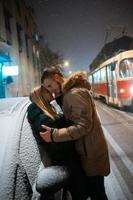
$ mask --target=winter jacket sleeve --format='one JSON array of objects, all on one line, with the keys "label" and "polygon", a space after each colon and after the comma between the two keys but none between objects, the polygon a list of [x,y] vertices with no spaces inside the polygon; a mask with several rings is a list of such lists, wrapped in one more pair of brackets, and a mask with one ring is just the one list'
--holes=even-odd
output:
[{"label": "winter jacket sleeve", "polygon": [[32,103],[33,104],[30,104],[27,110],[27,117],[32,129],[34,137],[36,138],[38,142],[44,143],[44,142],[40,135],[40,131],[44,131],[45,130],[41,128],[42,123],[43,124],[50,127],[54,128],[58,128],[67,127],[73,123],[69,121],[66,121],[63,115],[64,114],[60,114],[60,117],[55,120],[51,118],[47,115],[39,108],[38,108],[36,104]]},{"label": "winter jacket sleeve", "polygon": [[48,116],[44,114],[44,112],[33,103],[31,104],[30,104],[27,110],[27,117],[32,129],[34,137],[36,138],[38,142],[44,142],[40,136],[40,131],[42,131],[41,125],[44,124],[48,126],[49,126],[53,127],[54,123],[54,120],[49,117]]}]

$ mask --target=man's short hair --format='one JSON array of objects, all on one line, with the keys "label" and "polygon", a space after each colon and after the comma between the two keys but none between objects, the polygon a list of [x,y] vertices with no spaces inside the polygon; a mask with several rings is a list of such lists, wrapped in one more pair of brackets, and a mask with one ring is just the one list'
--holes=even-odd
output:
[{"label": "man's short hair", "polygon": [[59,68],[54,66],[52,66],[48,68],[44,68],[44,69],[42,73],[41,79],[41,83],[43,83],[43,81],[47,78],[51,78],[56,74],[61,75],[59,76],[63,77],[63,75]]}]

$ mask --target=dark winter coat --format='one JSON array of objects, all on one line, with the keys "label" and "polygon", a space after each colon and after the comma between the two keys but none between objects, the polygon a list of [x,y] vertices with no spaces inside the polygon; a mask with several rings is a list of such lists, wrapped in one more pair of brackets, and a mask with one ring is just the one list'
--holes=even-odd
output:
[{"label": "dark winter coat", "polygon": [[47,153],[48,157],[49,156],[52,163],[50,164],[55,165],[68,165],[73,159],[77,153],[75,150],[75,146],[73,141],[67,142],[51,143],[47,143],[42,139],[40,135],[40,131],[42,130],[41,125],[44,124],[50,127],[55,128],[59,128],[68,127],[71,123],[66,121],[63,115],[64,114],[60,114],[60,118],[55,120],[52,119],[41,110],[35,103],[31,103],[28,108],[27,113],[27,117],[32,129],[34,137],[35,137],[38,144],[42,146],[40,147],[44,149],[42,150]]}]

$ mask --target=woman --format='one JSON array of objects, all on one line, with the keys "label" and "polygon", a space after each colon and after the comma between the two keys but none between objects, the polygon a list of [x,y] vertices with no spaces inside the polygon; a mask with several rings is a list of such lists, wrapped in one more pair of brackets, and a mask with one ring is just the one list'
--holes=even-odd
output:
[{"label": "woman", "polygon": [[53,97],[43,86],[39,86],[32,91],[30,95],[30,99],[32,102],[28,108],[28,116],[27,114],[28,119],[33,131],[33,135],[34,135],[37,141],[37,142],[41,148],[41,158],[45,152],[47,154],[46,158],[50,158],[50,162],[48,162],[48,159],[45,159],[45,168],[46,166],[55,165],[63,165],[68,166],[71,172],[71,178],[69,186],[69,189],[73,198],[73,200],[84,200],[87,198],[86,187],[85,180],[86,182],[86,176],[85,176],[81,166],[80,163],[78,156],[76,152],[74,142],[47,143],[42,139],[40,135],[41,127],[42,124],[55,128],[62,128],[70,126],[71,122],[67,122],[64,117],[63,114],[57,114],[55,110],[51,105],[50,103],[53,99]]}]

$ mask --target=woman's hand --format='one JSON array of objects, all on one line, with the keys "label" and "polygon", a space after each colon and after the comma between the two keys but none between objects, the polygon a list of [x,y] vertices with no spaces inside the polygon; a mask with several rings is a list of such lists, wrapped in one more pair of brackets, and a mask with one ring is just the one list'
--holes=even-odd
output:
[{"label": "woman's hand", "polygon": [[49,127],[45,125],[41,125],[41,126],[44,130],[44,132],[40,132],[40,135],[42,139],[46,142],[52,142],[51,139],[51,134],[52,128]]}]

